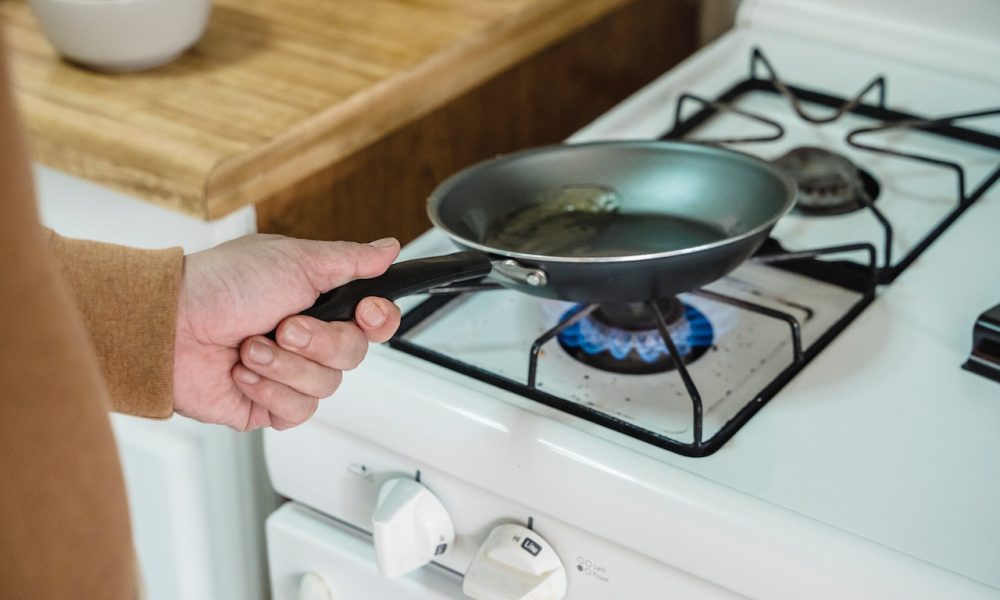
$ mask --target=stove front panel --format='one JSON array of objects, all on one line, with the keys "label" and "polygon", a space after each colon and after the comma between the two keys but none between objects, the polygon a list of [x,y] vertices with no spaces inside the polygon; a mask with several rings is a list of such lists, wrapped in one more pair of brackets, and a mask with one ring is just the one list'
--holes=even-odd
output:
[{"label": "stove front panel", "polygon": [[[269,519],[268,532],[272,582],[279,600],[296,598],[294,585],[304,572],[315,572],[326,579],[335,593],[337,598],[428,598],[461,597],[461,576],[492,529],[502,523],[526,524],[531,518],[531,527],[550,543],[562,561],[568,577],[568,599],[646,598],[652,589],[662,590],[667,596],[692,600],[735,600],[745,597],[665,563],[655,560],[564,521],[559,513],[548,513],[460,480],[414,457],[402,455],[349,435],[331,435],[331,429],[311,422],[294,430],[295,434],[267,431],[268,459],[276,491],[296,499]],[[372,516],[381,484],[396,477],[413,477],[419,470],[420,480],[444,505],[455,526],[455,542],[448,552],[414,573],[395,579],[385,579],[375,571],[375,552],[371,545]],[[293,462],[310,475],[307,483],[301,476],[284,468]],[[612,525],[618,512],[610,509],[602,519]],[[305,506],[336,516],[340,523],[309,510]],[[531,480],[511,481],[513,486],[531,486]],[[357,529],[347,530],[343,523]]]}]

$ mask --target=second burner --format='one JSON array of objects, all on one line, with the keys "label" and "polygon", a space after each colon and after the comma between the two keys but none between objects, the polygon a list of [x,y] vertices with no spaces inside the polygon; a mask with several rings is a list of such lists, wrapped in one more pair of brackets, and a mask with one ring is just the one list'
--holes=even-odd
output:
[{"label": "second burner", "polygon": [[786,169],[798,185],[799,191],[794,210],[810,216],[831,216],[849,213],[865,208],[868,201],[873,202],[879,196],[880,187],[874,177],[844,156],[820,147],[804,146],[795,148],[772,162]]}]

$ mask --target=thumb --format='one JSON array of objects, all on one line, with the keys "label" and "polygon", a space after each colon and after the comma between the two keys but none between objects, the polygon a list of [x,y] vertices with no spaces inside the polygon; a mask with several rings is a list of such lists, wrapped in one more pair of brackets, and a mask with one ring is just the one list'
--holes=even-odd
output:
[{"label": "thumb", "polygon": [[301,240],[302,249],[307,259],[306,267],[312,284],[322,292],[341,286],[355,279],[375,277],[382,274],[398,256],[400,249],[400,243],[395,238],[384,238],[367,244],[340,241],[332,242]]}]

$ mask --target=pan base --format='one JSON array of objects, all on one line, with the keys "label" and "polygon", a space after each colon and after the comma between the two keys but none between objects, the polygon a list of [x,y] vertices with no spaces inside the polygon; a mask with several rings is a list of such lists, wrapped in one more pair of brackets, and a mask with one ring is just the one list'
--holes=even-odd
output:
[{"label": "pan base", "polygon": [[[657,327],[656,315],[647,302],[646,303],[602,304],[592,314],[560,333],[558,340],[563,349],[581,363],[608,372],[636,375],[662,373],[676,369],[675,359],[670,354]],[[712,325],[699,310],[675,298],[668,298],[655,301],[666,322],[668,331],[685,365],[699,359],[711,346],[715,336]]]}]

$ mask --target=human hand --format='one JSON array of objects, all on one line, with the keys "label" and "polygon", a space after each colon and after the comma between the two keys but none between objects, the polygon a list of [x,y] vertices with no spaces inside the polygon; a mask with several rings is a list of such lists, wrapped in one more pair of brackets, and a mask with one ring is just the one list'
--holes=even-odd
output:
[{"label": "human hand", "polygon": [[[392,238],[365,244],[300,240],[273,235],[250,235],[186,257],[177,314],[174,367],[174,406],[177,413],[205,422],[223,424],[243,432],[267,426],[282,430],[302,423],[316,411],[318,399],[331,395],[340,384],[343,371],[355,368],[365,356],[369,342],[384,342],[392,336],[400,322],[399,308],[384,298],[365,298],[357,307],[354,321],[329,323],[296,314],[312,305],[321,293],[358,278],[369,278],[382,274],[399,254],[399,243]],[[276,343],[260,335],[277,327]]]}]

